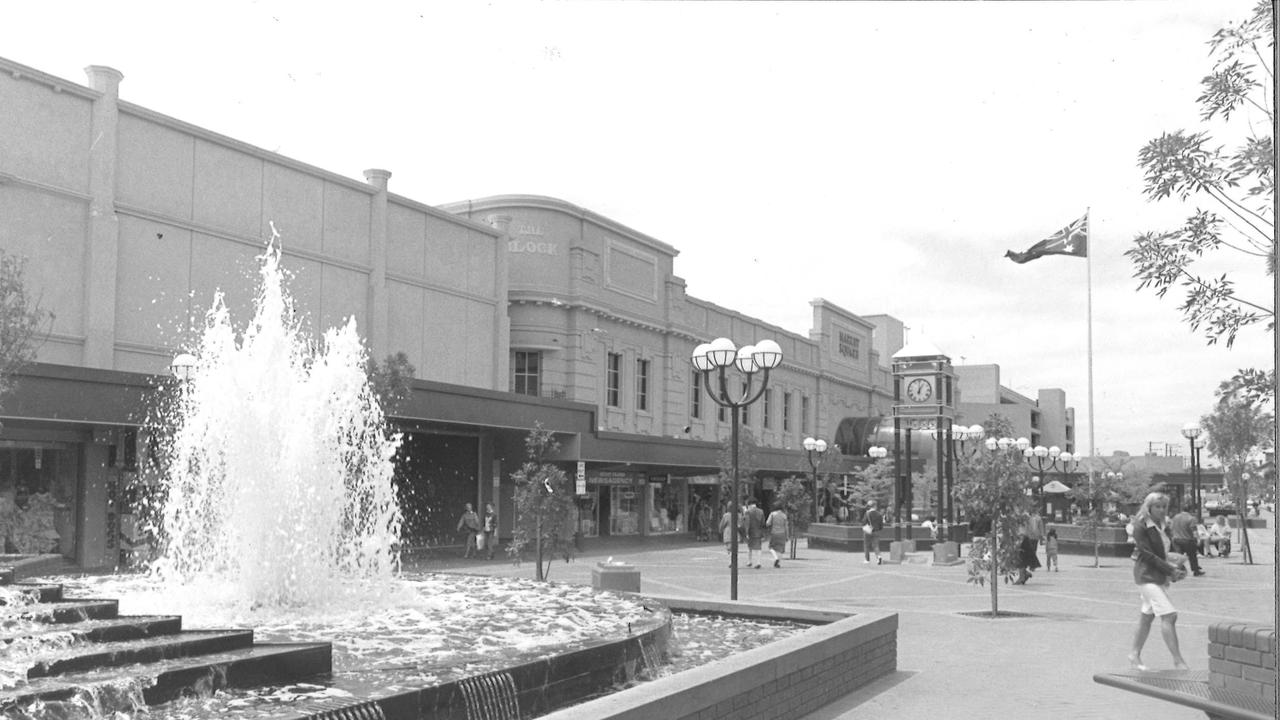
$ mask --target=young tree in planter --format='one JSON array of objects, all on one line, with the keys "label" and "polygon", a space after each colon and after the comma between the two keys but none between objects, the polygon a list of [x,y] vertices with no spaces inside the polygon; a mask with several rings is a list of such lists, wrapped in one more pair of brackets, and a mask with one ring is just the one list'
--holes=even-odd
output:
[{"label": "young tree in planter", "polygon": [[1094,467],[1092,482],[1087,479],[1090,466],[1081,467],[1081,471],[1086,478],[1072,489],[1071,495],[1083,508],[1077,523],[1081,528],[1081,539],[1094,541],[1094,568],[1100,568],[1100,529],[1106,525],[1107,506],[1112,503],[1120,504],[1141,502],[1150,488],[1150,474],[1146,470],[1138,468],[1124,458],[1117,461],[1104,459]]},{"label": "young tree in planter", "polygon": [[[1003,575],[1008,583],[1019,569],[1019,547],[1017,531],[1017,517],[1030,509],[1033,499],[1027,494],[1031,474],[1020,452],[1015,449],[980,450],[974,455],[961,457],[954,498],[970,518],[988,518],[992,522],[987,538],[975,537],[970,547],[969,582],[984,585],[989,579],[991,586],[991,617],[998,617],[998,577]],[[984,424],[989,439],[1012,435],[1012,424],[1002,416],[993,413]]]},{"label": "young tree in planter", "polygon": [[857,482],[850,492],[849,500],[852,505],[850,519],[861,525],[861,515],[869,501],[875,500],[880,508],[890,510],[894,483],[894,464],[892,459],[886,458],[870,464],[854,473]]},{"label": "young tree in planter", "polygon": [[507,554],[517,560],[527,546],[533,545],[536,562],[536,579],[540,581],[547,579],[551,562],[558,554],[570,560],[575,550],[573,543],[575,502],[572,485],[566,472],[546,459],[558,452],[559,446],[550,431],[543,429],[539,422],[530,432],[525,441],[527,460],[512,476],[515,486],[514,494],[515,518],[512,543],[508,546]]},{"label": "young tree in planter", "polygon": [[[1245,508],[1248,498],[1248,489],[1244,476],[1251,467],[1250,458],[1262,451],[1273,450],[1274,416],[1252,400],[1237,393],[1220,391],[1219,400],[1213,412],[1201,417],[1201,424],[1208,432],[1207,449],[1222,462],[1226,471],[1224,476],[1237,513],[1245,542],[1243,547],[1248,548]],[[1251,552],[1246,550],[1244,556],[1247,562],[1252,563]]]},{"label": "young tree in planter", "polygon": [[799,536],[807,530],[812,520],[812,509],[813,497],[802,480],[792,477],[783,481],[774,496],[775,503],[781,503],[784,511],[787,515],[788,523],[790,558],[795,560]]}]

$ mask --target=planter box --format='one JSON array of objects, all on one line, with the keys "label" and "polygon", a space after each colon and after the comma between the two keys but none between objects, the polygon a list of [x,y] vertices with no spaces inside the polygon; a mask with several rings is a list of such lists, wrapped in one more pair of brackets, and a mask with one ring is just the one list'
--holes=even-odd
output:
[{"label": "planter box", "polygon": [[1064,554],[1074,554],[1093,555],[1095,544],[1094,534],[1096,534],[1099,555],[1105,557],[1130,557],[1135,546],[1128,540],[1128,535],[1124,527],[1102,526],[1092,530],[1083,526],[1071,524],[1048,523],[1045,530],[1054,529],[1057,533],[1059,541],[1059,553]]},{"label": "planter box", "polygon": [[[863,533],[860,525],[816,523],[810,525],[806,533],[808,547],[861,553],[863,549]],[[934,541],[929,531],[912,525],[910,539],[916,540],[916,551],[928,551],[932,549]],[[877,535],[880,552],[888,552],[895,537],[894,527],[886,525]],[[967,524],[953,525],[953,531],[962,531],[967,538]],[[903,538],[908,540],[906,533],[904,528]]]}]

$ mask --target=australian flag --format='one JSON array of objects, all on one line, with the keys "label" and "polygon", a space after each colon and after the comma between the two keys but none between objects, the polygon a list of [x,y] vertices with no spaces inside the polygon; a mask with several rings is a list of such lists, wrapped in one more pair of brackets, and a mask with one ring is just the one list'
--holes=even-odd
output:
[{"label": "australian flag", "polygon": [[1087,257],[1088,251],[1088,213],[1049,237],[1035,244],[1023,252],[1007,251],[1006,256],[1016,263],[1021,264],[1043,256],[1053,254]]}]

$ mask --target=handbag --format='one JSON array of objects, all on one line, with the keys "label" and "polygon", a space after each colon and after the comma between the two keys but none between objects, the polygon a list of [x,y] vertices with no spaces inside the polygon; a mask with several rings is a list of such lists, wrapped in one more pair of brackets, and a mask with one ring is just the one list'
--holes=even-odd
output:
[{"label": "handbag", "polygon": [[485,549],[485,533],[476,533],[476,547],[481,550]]},{"label": "handbag", "polygon": [[873,532],[873,528],[871,524],[867,523],[862,526],[862,529],[865,534],[870,534]]}]

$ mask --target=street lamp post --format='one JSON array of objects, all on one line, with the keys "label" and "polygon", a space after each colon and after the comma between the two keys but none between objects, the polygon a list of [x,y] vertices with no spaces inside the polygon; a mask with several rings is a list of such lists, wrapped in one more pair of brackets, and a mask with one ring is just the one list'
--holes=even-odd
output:
[{"label": "street lamp post", "polygon": [[[1062,451],[1057,445],[1047,448],[1041,446],[1023,448],[1023,454],[1029,467],[1037,473],[1038,493],[1037,500],[1040,508],[1044,508],[1044,490],[1046,474],[1050,472],[1058,472],[1059,463],[1061,463],[1061,473],[1065,475],[1070,472],[1070,465],[1075,459],[1072,453]],[[1046,457],[1049,461],[1049,465],[1045,465]]]},{"label": "street lamp post", "polygon": [[[739,427],[741,410],[760,398],[767,386],[770,371],[780,366],[783,357],[780,346],[771,339],[738,348],[727,338],[719,338],[709,343],[698,345],[692,352],[691,361],[695,369],[702,372],[707,393],[716,404],[731,410],[731,456],[732,470],[731,477],[732,497],[730,501],[731,523],[731,600],[737,600],[739,525],[738,505],[740,501],[739,478]],[[742,392],[736,399],[729,392],[725,371],[733,364],[745,378]],[[760,387],[753,391],[752,382],[756,372],[762,372]],[[714,369],[718,374],[718,391],[712,391],[711,374]]]},{"label": "street lamp post", "polygon": [[[801,442],[807,453],[807,458],[812,471],[813,489],[813,522],[817,524],[820,520],[818,497],[818,478],[817,469],[822,457],[826,451],[828,446],[825,440],[807,437]],[[815,452],[818,457],[815,461]]]},{"label": "street lamp post", "polygon": [[171,363],[170,368],[176,378],[183,381],[188,380],[196,364],[196,358],[192,355],[188,353],[182,353],[174,357]]},{"label": "street lamp post", "polygon": [[1188,439],[1190,448],[1192,501],[1196,508],[1198,523],[1203,523],[1203,511],[1201,505],[1199,464],[1197,440],[1201,437],[1203,431],[1198,423],[1192,422],[1184,425],[1180,433]]}]

